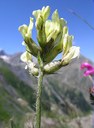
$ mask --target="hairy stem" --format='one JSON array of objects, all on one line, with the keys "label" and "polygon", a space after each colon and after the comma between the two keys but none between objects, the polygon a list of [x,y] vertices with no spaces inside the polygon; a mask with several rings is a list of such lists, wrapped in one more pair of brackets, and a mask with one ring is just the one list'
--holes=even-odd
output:
[{"label": "hairy stem", "polygon": [[42,89],[43,75],[43,63],[39,52],[38,57],[39,69],[38,82],[38,89],[37,93],[36,106],[36,117],[35,124],[35,128],[41,128],[41,101]]}]

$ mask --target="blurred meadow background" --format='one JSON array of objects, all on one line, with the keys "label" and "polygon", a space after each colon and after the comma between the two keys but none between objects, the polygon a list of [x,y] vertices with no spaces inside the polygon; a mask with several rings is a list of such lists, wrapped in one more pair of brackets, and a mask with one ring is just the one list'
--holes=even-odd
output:
[{"label": "blurred meadow background", "polygon": [[[33,124],[35,116],[35,106],[36,96],[37,80],[34,76],[30,76],[28,72],[24,69],[25,65],[20,59],[21,53],[25,51],[24,47],[21,44],[23,40],[18,30],[18,27],[23,24],[29,24],[29,17],[33,17],[32,15],[32,11],[40,9],[44,6],[49,5],[51,9],[51,15],[56,8],[60,16],[60,17],[64,18],[67,22],[70,34],[74,36],[73,45],[79,46],[81,50],[81,54],[79,58],[71,63],[66,67],[62,68],[54,74],[45,77],[43,81],[42,106],[42,128],[91,128],[93,123],[93,114],[92,108],[89,97],[88,88],[92,86],[92,82],[89,78],[83,77],[83,73],[80,70],[80,66],[82,62],[87,61],[94,65],[94,53],[93,55],[94,47],[94,1],[92,0],[32,0],[15,0],[17,1],[11,0],[6,1],[2,0],[0,2],[0,128],[11,128],[33,128]],[[34,40],[37,42],[35,28],[32,35]],[[34,57],[33,60],[36,64],[36,60]],[[56,58],[61,58],[61,54]]]}]

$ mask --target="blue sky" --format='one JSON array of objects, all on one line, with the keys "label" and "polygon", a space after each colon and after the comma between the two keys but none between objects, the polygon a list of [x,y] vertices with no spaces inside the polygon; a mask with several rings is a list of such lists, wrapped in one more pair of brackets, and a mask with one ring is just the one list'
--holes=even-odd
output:
[{"label": "blue sky", "polygon": [[[58,10],[60,17],[63,17],[66,21],[67,19],[70,34],[74,35],[74,45],[80,46],[81,50],[81,53],[88,58],[89,58],[94,61],[94,30],[90,29],[90,27],[82,21],[82,20],[70,13],[66,10],[64,9],[66,8],[74,10],[76,12],[85,19],[93,26],[94,26],[94,0],[6,0],[0,0],[0,48],[5,50],[8,54],[12,54],[17,52],[24,51],[24,47],[20,44],[23,40],[21,35],[18,30],[18,27],[23,24],[28,24],[29,22],[29,17],[33,17],[32,15],[32,11],[34,10],[41,9],[43,5],[44,6],[49,5],[51,8],[51,14],[55,9],[59,9]],[[33,35],[34,40],[36,37],[35,32]]]}]

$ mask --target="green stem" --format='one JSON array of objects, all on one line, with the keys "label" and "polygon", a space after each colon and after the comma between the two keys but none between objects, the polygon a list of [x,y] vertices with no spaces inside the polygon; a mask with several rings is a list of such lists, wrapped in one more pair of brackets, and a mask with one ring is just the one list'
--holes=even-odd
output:
[{"label": "green stem", "polygon": [[35,124],[35,128],[41,128],[41,101],[42,89],[43,75],[43,63],[39,52],[38,57],[39,69],[38,82],[38,89],[37,93],[36,106],[36,117]]},{"label": "green stem", "polygon": [[10,128],[14,128],[15,126],[13,119],[11,119],[10,122]]}]

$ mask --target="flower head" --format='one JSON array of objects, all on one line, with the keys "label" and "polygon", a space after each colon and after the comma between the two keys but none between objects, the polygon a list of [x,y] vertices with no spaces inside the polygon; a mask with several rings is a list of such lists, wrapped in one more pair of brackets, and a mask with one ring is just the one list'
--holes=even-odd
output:
[{"label": "flower head", "polygon": [[84,72],[84,76],[93,75],[94,75],[94,69],[90,70],[88,70]]},{"label": "flower head", "polygon": [[87,62],[83,62],[85,63],[82,63],[80,68],[82,69],[80,70],[86,69],[84,72],[84,76],[89,76],[89,77],[93,84],[91,85],[93,86],[89,88],[89,92],[90,96],[91,104],[94,105],[94,79],[93,81],[94,73],[94,67],[90,64]]},{"label": "flower head", "polygon": [[[76,46],[73,46],[72,41],[73,43],[73,36],[69,34],[69,32],[68,28],[67,23],[64,19],[59,16],[57,9],[53,12],[51,19],[48,19],[48,18],[50,14],[50,8],[51,7],[47,6],[41,9],[33,11],[32,15],[33,15],[35,20],[34,21],[30,16],[30,21],[29,25],[23,24],[23,25],[19,27],[19,31],[20,31],[23,37],[24,41],[22,44],[26,47],[26,51],[23,55],[22,53],[21,59],[22,61],[27,63],[30,62],[31,64],[31,57],[34,56],[38,59],[38,55],[39,53],[45,66],[45,74],[48,72],[54,72],[64,66],[69,64],[73,58],[79,57],[80,52],[80,48]],[[32,32],[34,24],[35,24],[36,32],[37,39],[37,43],[33,40],[32,36]],[[56,58],[58,54],[59,54],[62,53],[62,57],[59,61],[53,62],[53,67],[52,65],[52,61]],[[50,65],[49,67],[49,63],[51,63]],[[37,68],[35,67],[33,66],[33,68]],[[35,23],[33,22],[35,21]],[[37,72],[36,74],[38,74]]]},{"label": "flower head", "polygon": [[87,76],[92,75],[90,76],[94,75],[94,67],[90,64],[86,62],[85,62],[83,63],[82,63],[80,68],[82,69],[80,70],[86,69],[84,73],[84,76]]},{"label": "flower head", "polygon": [[93,66],[90,64],[86,62],[85,62],[81,64],[81,69],[87,68],[89,70],[93,69]]}]

